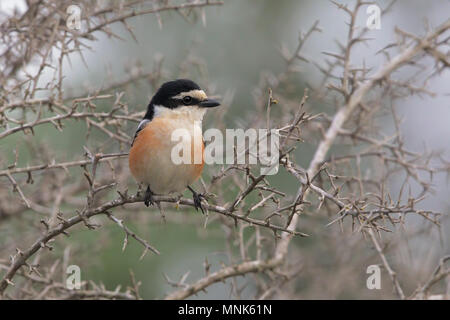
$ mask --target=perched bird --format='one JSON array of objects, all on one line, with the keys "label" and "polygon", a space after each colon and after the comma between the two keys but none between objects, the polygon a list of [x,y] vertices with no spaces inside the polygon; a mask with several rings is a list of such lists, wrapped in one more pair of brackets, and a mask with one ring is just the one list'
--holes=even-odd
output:
[{"label": "perched bird", "polygon": [[[164,83],[158,90],[149,103],[146,114],[138,126],[131,147],[129,155],[129,168],[136,181],[147,186],[144,203],[148,206],[153,203],[153,195],[158,195],[182,192],[187,188],[192,192],[195,208],[203,210],[201,201],[204,196],[196,192],[190,185],[200,177],[204,164],[203,154],[204,150],[204,144],[202,134],[202,120],[208,108],[220,106],[220,102],[208,98],[204,91],[193,81],[184,78]],[[187,150],[192,150],[191,159],[201,159],[196,162],[176,164],[172,158],[172,150],[178,142],[171,139],[173,131],[180,128],[185,129],[191,136],[188,143]],[[201,141],[200,146],[193,144],[196,139]]]}]

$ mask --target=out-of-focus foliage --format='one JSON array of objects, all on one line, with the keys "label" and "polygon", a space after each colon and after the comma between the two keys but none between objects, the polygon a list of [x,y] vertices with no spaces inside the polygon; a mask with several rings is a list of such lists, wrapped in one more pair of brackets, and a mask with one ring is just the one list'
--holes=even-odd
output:
[{"label": "out-of-focus foliage", "polygon": [[[70,237],[58,236],[43,249],[32,255],[11,281],[17,284],[6,289],[5,297],[30,298],[19,287],[34,292],[47,285],[41,278],[64,283],[66,265],[80,265],[82,281],[91,281],[86,288],[95,291],[89,298],[136,298],[136,287],[141,298],[160,298],[224,267],[261,259],[270,260],[283,243],[289,244],[289,253],[273,266],[260,275],[246,272],[209,287],[190,298],[381,298],[402,297],[429,292],[424,288],[440,258],[448,253],[448,222],[438,214],[449,210],[437,197],[411,205],[431,191],[430,172],[441,182],[449,165],[430,151],[430,163],[421,145],[402,132],[407,130],[398,117],[411,116],[402,104],[449,104],[442,85],[448,78],[448,44],[437,44],[448,36],[448,28],[404,63],[422,63],[424,70],[408,66],[382,75],[379,85],[373,85],[350,115],[319,162],[312,161],[333,119],[365,81],[406,47],[429,35],[449,18],[440,9],[448,3],[439,0],[425,7],[420,1],[398,1],[382,19],[382,29],[368,31],[361,37],[374,39],[356,44],[347,58],[349,13],[329,2],[303,1],[227,1],[220,6],[187,1],[193,8],[173,10],[184,1],[149,1],[129,1],[130,9],[113,1],[45,1],[34,11],[20,3],[13,21],[2,0],[1,84],[0,93],[0,174],[0,241],[0,277],[4,277],[24,251],[31,247],[39,236],[59,224],[59,212],[65,220],[82,211],[92,190],[83,174],[91,175],[95,153],[116,155],[98,163],[98,185],[116,182],[112,189],[101,190],[92,202],[93,207],[121,197],[115,191],[135,194],[138,188],[129,175],[126,158],[130,140],[152,94],[163,81],[181,76],[193,79],[224,102],[221,110],[208,113],[203,127],[232,128],[264,127],[270,87],[278,104],[271,105],[271,120],[274,127],[288,126],[303,111],[307,116],[295,126],[296,150],[289,150],[295,169],[286,162],[277,175],[266,178],[278,193],[249,216],[261,220],[283,207],[292,205],[298,223],[291,229],[307,233],[311,237],[276,238],[270,229],[253,227],[211,210],[206,218],[189,206],[162,202],[165,220],[156,206],[148,209],[137,198],[109,210],[140,238],[158,249],[160,256],[149,252],[141,259],[143,245],[130,237],[123,252],[125,231],[105,215],[96,215],[69,228]],[[253,180],[241,168],[215,186],[208,186],[223,169],[219,164],[206,169],[203,178],[212,195],[209,203],[227,208]],[[54,162],[85,161],[84,166],[69,166],[63,169],[8,175],[6,171]],[[82,30],[65,30],[66,9],[70,2],[82,8]],[[383,265],[381,290],[367,290],[368,265]],[[242,215],[271,192],[253,190],[234,214]],[[37,119],[48,119],[58,113],[68,117],[16,132],[8,131]],[[366,26],[366,6],[362,6],[354,20],[354,39]],[[309,187],[304,171],[315,173],[317,187],[330,193],[334,200]],[[361,217],[343,216],[347,213],[390,207],[395,214],[366,213]],[[412,23],[411,15],[428,17],[432,27],[428,32]],[[284,229],[290,220],[290,207],[273,220]],[[120,19],[133,9],[142,12],[165,7],[169,9]],[[302,47],[298,48],[300,30],[312,30]],[[424,140],[431,131],[445,137],[445,129],[422,128]],[[435,292],[446,294],[445,281],[440,281]],[[307,197],[300,199],[298,192],[304,185]],[[393,32],[396,25],[413,33]],[[353,10],[357,1],[347,1],[348,10]],[[64,291],[59,298],[78,298]],[[310,29],[318,19],[321,31]],[[96,115],[73,117],[71,112]],[[396,271],[399,278],[393,279],[389,267]],[[88,229],[89,224],[99,224],[102,228]],[[102,31],[88,31],[104,24]],[[441,158],[448,159],[448,145]],[[16,41],[10,55],[6,49]],[[92,25],[86,25],[86,16],[92,19]],[[336,199],[344,203],[345,209],[336,204]],[[439,146],[431,141],[432,152]],[[307,100],[303,89],[310,88]],[[382,193],[384,201],[375,202]],[[119,295],[112,292],[120,285]],[[318,170],[328,161],[326,170]],[[422,90],[425,81],[431,85]],[[424,169],[429,163],[434,170]]]}]

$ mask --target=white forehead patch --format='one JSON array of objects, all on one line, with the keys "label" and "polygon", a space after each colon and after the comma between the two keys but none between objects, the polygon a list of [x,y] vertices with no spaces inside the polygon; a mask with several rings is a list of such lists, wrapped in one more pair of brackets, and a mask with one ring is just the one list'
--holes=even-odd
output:
[{"label": "white forehead patch", "polygon": [[191,90],[187,92],[183,92],[173,97],[173,98],[178,99],[182,99],[183,97],[188,96],[195,98],[199,100],[203,100],[207,98],[207,97],[206,93],[202,90],[197,89],[195,90]]}]

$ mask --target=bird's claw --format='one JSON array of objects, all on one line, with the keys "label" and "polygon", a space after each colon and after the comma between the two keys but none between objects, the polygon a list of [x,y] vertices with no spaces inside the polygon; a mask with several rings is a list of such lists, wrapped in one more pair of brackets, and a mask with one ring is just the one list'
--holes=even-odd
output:
[{"label": "bird's claw", "polygon": [[144,203],[148,208],[150,205],[154,205],[154,201],[152,200],[152,196],[150,199],[145,199]]},{"label": "bird's claw", "polygon": [[149,206],[150,205],[154,205],[153,194],[153,193],[150,189],[150,187],[148,187],[145,194],[144,203],[148,208]]},{"label": "bird's claw", "polygon": [[193,197],[194,205],[195,209],[198,211],[199,207],[202,212],[203,215],[204,213],[204,209],[202,205],[201,200],[204,199],[206,200],[205,194],[193,193]]}]

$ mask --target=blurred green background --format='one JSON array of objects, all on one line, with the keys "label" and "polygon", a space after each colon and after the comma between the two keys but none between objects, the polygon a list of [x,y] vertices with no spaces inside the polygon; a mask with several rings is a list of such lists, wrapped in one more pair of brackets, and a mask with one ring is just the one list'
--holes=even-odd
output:
[{"label": "blurred green background", "polygon": [[[346,16],[328,1],[225,0],[224,6],[206,8],[206,27],[201,20],[190,24],[175,12],[161,13],[163,28],[161,30],[154,15],[137,17],[129,21],[137,36],[137,43],[121,25],[115,25],[114,29],[126,41],[114,40],[98,33],[98,41],[90,44],[94,50],[85,52],[86,68],[77,55],[71,55],[71,63],[65,63],[65,90],[69,95],[90,88],[94,91],[112,79],[120,80],[127,68],[138,62],[146,70],[151,70],[155,55],[164,55],[163,68],[175,76],[179,71],[181,62],[190,54],[201,58],[207,67],[207,82],[199,85],[214,87],[216,93],[223,94],[229,90],[234,91],[234,100],[226,115],[227,126],[236,127],[236,120],[251,116],[254,104],[251,92],[258,84],[262,72],[280,73],[286,65],[279,52],[282,43],[294,51],[300,30],[306,31],[317,19],[323,32],[312,37],[303,51],[304,56],[322,64],[324,58],[321,51],[337,51],[334,39],[344,40],[346,36]],[[142,247],[131,239],[125,252],[121,251],[124,236],[122,230],[109,221],[101,219],[102,232],[90,231],[78,225],[69,240],[75,253],[69,263],[82,265],[82,279],[105,283],[107,288],[130,285],[129,269],[142,282],[141,293],[144,298],[159,298],[171,290],[163,276],[163,272],[176,282],[187,270],[192,270],[186,281],[191,282],[203,275],[203,263],[206,257],[215,271],[221,262],[228,263],[224,246],[224,234],[218,221],[203,229],[204,216],[192,209],[187,212],[179,212],[181,223],[163,223],[157,219],[150,219],[146,225],[132,223],[132,217],[125,219],[129,226],[161,251],[161,256],[149,254],[140,262]],[[382,30],[369,32],[375,40],[367,47],[358,48],[355,56],[376,67],[382,58],[373,54],[394,37],[392,31],[395,25],[415,32],[423,27],[415,23],[425,15],[432,21],[442,21],[444,16],[443,7],[448,8],[448,1],[399,1],[392,14],[382,20]],[[36,130],[34,139],[53,145],[61,161],[79,158],[83,152],[85,125],[81,122],[69,121],[63,133],[57,133],[52,125],[41,126]],[[417,117],[411,116],[403,125],[407,134],[407,144],[413,147],[420,147],[419,140],[426,140],[433,148],[449,150],[437,136],[450,133],[444,124],[418,136],[411,126],[420,116],[419,105],[415,102],[407,106],[417,111]],[[17,145],[20,153],[19,166],[28,164],[33,159],[20,133],[2,141],[0,152],[11,163],[14,159],[12,152]],[[312,239],[301,239],[292,244],[304,250],[317,250],[317,262],[326,268],[333,269],[333,258],[320,243]],[[125,98],[128,104],[143,111],[154,92],[145,84],[127,91]],[[318,84],[319,72],[313,65],[304,64],[294,84],[298,89],[300,101],[305,83]],[[227,298],[230,293],[229,285],[212,285],[206,293],[199,293],[198,298]],[[428,102],[427,114],[441,120],[442,113],[450,115],[447,104],[438,98],[435,102]],[[295,192],[297,185],[293,178],[286,179],[287,175],[281,173],[272,179],[286,192]],[[301,165],[307,165],[315,146],[305,142],[296,155]],[[438,209],[443,207],[446,190],[444,186],[436,196],[426,202]],[[0,225],[0,239],[6,241],[16,233]],[[314,234],[314,238],[327,237],[325,227],[307,231]],[[138,212],[158,217],[159,213],[155,208]],[[244,297],[250,296],[254,290],[251,285],[242,292]],[[307,290],[309,279],[302,279],[300,291]],[[324,110],[323,105],[310,105],[312,112]],[[340,298],[358,298],[345,290]],[[106,102],[98,104],[99,110],[110,110]],[[205,129],[214,115],[209,113],[204,124]],[[31,224],[36,222],[30,215],[22,217]],[[361,277],[365,276],[365,266],[361,265]],[[93,132],[97,136],[100,141],[103,133]],[[130,127],[127,132],[132,135],[134,128]],[[378,1],[382,7],[388,1]],[[444,84],[435,84],[439,88],[445,88]],[[318,217],[304,217],[308,219],[323,219]],[[195,219],[185,218],[194,215]]]}]

